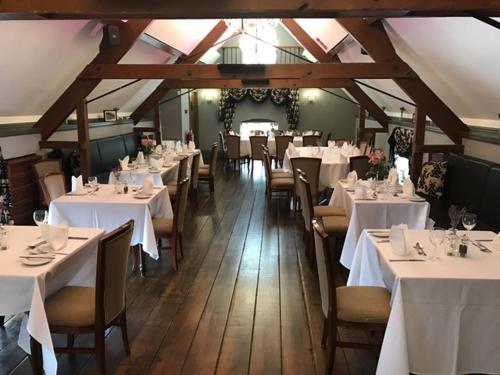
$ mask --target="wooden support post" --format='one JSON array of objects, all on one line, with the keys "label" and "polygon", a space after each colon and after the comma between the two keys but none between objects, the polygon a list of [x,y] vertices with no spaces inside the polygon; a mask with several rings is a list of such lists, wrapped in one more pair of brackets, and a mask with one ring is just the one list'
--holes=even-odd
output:
[{"label": "wooden support post", "polygon": [[365,134],[366,116],[366,112],[364,108],[365,107],[360,107],[359,118],[359,127],[357,143],[357,146],[359,149],[361,141],[364,141]]},{"label": "wooden support post", "polygon": [[154,118],[155,138],[158,145],[161,144],[162,139],[161,132],[161,119],[160,104],[156,102],[154,109]]},{"label": "wooden support post", "polygon": [[76,108],[77,116],[77,128],[79,148],[80,164],[80,173],[85,181],[91,174],[90,140],[89,133],[87,104],[84,99],[78,103]]},{"label": "wooden support post", "polygon": [[414,133],[412,149],[410,177],[414,184],[416,184],[418,180],[422,168],[423,158],[423,153],[420,148],[424,145],[425,138],[426,118],[426,113],[421,107],[417,107],[416,112]]}]

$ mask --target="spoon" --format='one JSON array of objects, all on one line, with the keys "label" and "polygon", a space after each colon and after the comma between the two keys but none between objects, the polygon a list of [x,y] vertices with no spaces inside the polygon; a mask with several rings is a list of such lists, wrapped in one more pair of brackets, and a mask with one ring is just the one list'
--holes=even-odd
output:
[{"label": "spoon", "polygon": [[418,242],[417,242],[414,248],[415,248],[418,254],[425,256],[427,255],[423,249],[423,246]]}]

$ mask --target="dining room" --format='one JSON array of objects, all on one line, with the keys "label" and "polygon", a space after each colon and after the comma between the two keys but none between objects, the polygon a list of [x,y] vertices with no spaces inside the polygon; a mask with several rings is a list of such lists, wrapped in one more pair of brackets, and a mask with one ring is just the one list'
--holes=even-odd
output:
[{"label": "dining room", "polygon": [[266,3],[249,0],[242,3],[189,0],[176,4],[149,1],[95,4],[4,0],[0,4],[0,74],[3,84],[0,93],[0,374],[378,374],[500,374],[500,297],[500,215],[500,147],[498,111],[498,53],[490,44],[500,38],[500,1],[473,2],[337,1],[296,4],[283,0]]}]

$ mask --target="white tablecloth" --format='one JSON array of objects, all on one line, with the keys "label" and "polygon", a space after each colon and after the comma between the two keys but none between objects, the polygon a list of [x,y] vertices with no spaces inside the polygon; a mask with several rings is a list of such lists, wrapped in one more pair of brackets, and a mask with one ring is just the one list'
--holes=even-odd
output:
[{"label": "white tablecloth", "polygon": [[[136,169],[124,171],[120,171],[120,181],[125,182],[130,185],[142,185],[148,176],[153,176],[153,183],[155,187],[159,187],[164,186],[166,182],[176,179],[178,166],[179,162],[172,162],[173,166],[165,167],[161,168],[159,172],[151,172],[148,167],[140,167]],[[110,172],[108,184],[114,184],[116,180],[114,173]]]},{"label": "white tablecloth", "polygon": [[[251,157],[251,144],[249,139],[240,139],[240,153],[244,155],[245,154],[249,154]],[[269,150],[270,155],[275,156],[276,154],[276,143],[275,138],[268,138],[267,142],[267,146]],[[293,140],[293,144],[297,147],[302,147],[303,143],[303,140],[301,136],[296,136]]]},{"label": "white tablecloth", "polygon": [[113,185],[102,184],[96,195],[75,196],[65,195],[51,202],[49,209],[49,223],[58,223],[66,218],[71,226],[82,227],[103,228],[107,233],[131,219],[134,219],[134,230],[131,245],[142,244],[143,250],[153,258],[158,260],[158,251],[151,217],[158,217],[173,218],[173,212],[167,189],[163,187],[154,189],[152,196],[146,199],[136,199],[130,189],[128,194],[115,194]]},{"label": "white tablecloth", "polygon": [[10,246],[8,250],[0,252],[0,315],[9,315],[29,311],[29,315],[23,322],[20,333],[19,344],[25,351],[30,352],[29,336],[31,336],[42,345],[44,369],[47,374],[57,374],[57,363],[44,307],[44,299],[66,285],[74,285],[95,286],[97,243],[98,239],[104,232],[100,229],[78,228],[70,228],[69,236],[88,237],[88,240],[77,240],[69,239],[66,247],[60,251],[70,255],[55,255],[55,260],[45,265],[37,266],[24,266],[19,259],[19,255],[29,255],[26,249],[28,244],[36,243],[36,239],[40,234],[38,227],[10,226],[6,227],[7,233],[7,241]]},{"label": "white tablecloth", "polygon": [[344,209],[349,219],[349,225],[340,260],[341,264],[350,270],[354,253],[358,239],[363,229],[372,228],[389,228],[393,225],[397,225],[403,223],[407,224],[409,229],[424,229],[429,215],[430,206],[428,202],[410,202],[409,200],[398,197],[391,197],[385,200],[380,198],[374,201],[368,200],[355,200],[353,192],[346,191],[346,185],[340,182],[336,184],[330,201],[330,205],[336,206]]},{"label": "white tablecloth", "polygon": [[[387,287],[392,292],[391,311],[377,368],[377,374],[464,374],[477,373],[500,374],[500,252],[484,253],[473,245],[469,245],[467,258],[449,257],[439,248],[441,261],[432,262],[413,251],[409,258],[426,260],[422,262],[391,262],[387,260],[402,258],[393,254],[390,243],[378,243],[364,231],[357,246],[347,285],[367,285]],[[431,248],[427,231],[407,231],[407,242],[413,246],[417,241],[421,243],[428,255]],[[473,239],[493,238],[493,232],[470,232]]]},{"label": "white tablecloth", "polygon": [[[319,149],[322,153],[322,163],[320,169],[319,184],[321,189],[327,187],[333,188],[338,181],[346,177],[349,171],[349,164],[347,158],[342,158],[340,153],[334,151],[327,147],[320,147]],[[300,157],[317,157],[318,147],[299,147],[295,149],[298,151]],[[288,150],[287,149],[283,163],[283,168],[288,171],[292,172],[292,166]]]}]

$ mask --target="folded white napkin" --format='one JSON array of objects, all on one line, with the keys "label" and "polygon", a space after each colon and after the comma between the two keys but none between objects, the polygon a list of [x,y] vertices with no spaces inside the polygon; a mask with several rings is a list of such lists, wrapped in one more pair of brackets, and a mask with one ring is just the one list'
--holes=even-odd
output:
[{"label": "folded white napkin", "polygon": [[361,184],[356,184],[354,192],[354,198],[357,199],[366,199],[367,195],[367,189],[365,185],[360,183]]},{"label": "folded white napkin", "polygon": [[142,151],[139,151],[137,155],[137,156],[136,160],[137,164],[144,164],[145,162],[144,155]]},{"label": "folded white napkin", "polygon": [[337,148],[336,147],[335,141],[329,140],[328,143],[328,147],[333,149]]},{"label": "folded white napkin", "polygon": [[182,147],[182,152],[184,153],[188,151],[187,145],[183,144]]},{"label": "folded white napkin", "polygon": [[180,141],[177,141],[175,144],[175,152],[178,153],[182,151],[182,146]]},{"label": "folded white napkin", "polygon": [[404,196],[410,198],[414,196],[415,194],[415,188],[413,183],[410,178],[406,178],[403,183],[403,187],[402,190]]},{"label": "folded white napkin", "polygon": [[129,156],[127,155],[122,159],[118,159],[120,166],[121,170],[124,171],[128,170],[130,168],[128,167],[129,161]]},{"label": "folded white napkin", "polygon": [[149,162],[151,168],[159,169],[163,166],[163,162],[164,162],[163,158],[155,159],[157,158],[151,158],[150,157]]},{"label": "folded white napkin", "polygon": [[48,243],[51,248],[55,251],[59,250],[65,247],[67,243],[68,239],[68,233],[69,229],[68,222],[65,220],[57,225],[52,225],[44,223],[40,224],[41,235],[42,239]]},{"label": "folded white napkin", "polygon": [[289,141],[288,147],[287,149],[290,157],[295,156],[299,156],[299,154],[294,144],[290,142]]},{"label": "folded white napkin", "polygon": [[82,177],[81,175],[77,177],[72,176],[71,183],[71,192],[80,194],[85,192],[84,189]]},{"label": "folded white napkin", "polygon": [[188,147],[189,151],[195,151],[195,143],[193,141],[189,141]]},{"label": "folded white napkin", "polygon": [[433,219],[429,218],[427,218],[426,221],[425,229],[433,229],[435,224],[435,221]]},{"label": "folded white napkin", "polygon": [[391,228],[390,235],[389,237],[393,252],[397,255],[401,256],[405,256],[410,254],[410,247],[406,243],[406,237],[405,233],[408,228],[406,224],[401,224],[397,225],[393,225]]},{"label": "folded white napkin", "polygon": [[142,188],[142,193],[145,194],[152,194],[153,190],[153,177],[150,175],[149,177],[148,175],[144,181]]},{"label": "folded white napkin", "polygon": [[399,179],[399,176],[396,170],[397,169],[391,168],[388,174],[388,179],[387,177],[388,183],[389,185],[393,186],[397,184]]},{"label": "folded white napkin", "polygon": [[349,146],[350,145],[346,142],[344,142],[342,146],[343,151],[344,150],[347,150]]},{"label": "folded white napkin", "polygon": [[162,152],[162,145],[157,145],[155,148],[155,153],[161,154]]},{"label": "folded white napkin", "polygon": [[493,250],[498,251],[500,251],[500,233],[498,233],[494,238],[493,243],[492,241],[492,246]]},{"label": "folded white napkin", "polygon": [[346,179],[347,179],[347,181],[348,187],[352,188],[355,186],[356,182],[358,179],[357,173],[356,171],[353,171],[349,172]]}]

